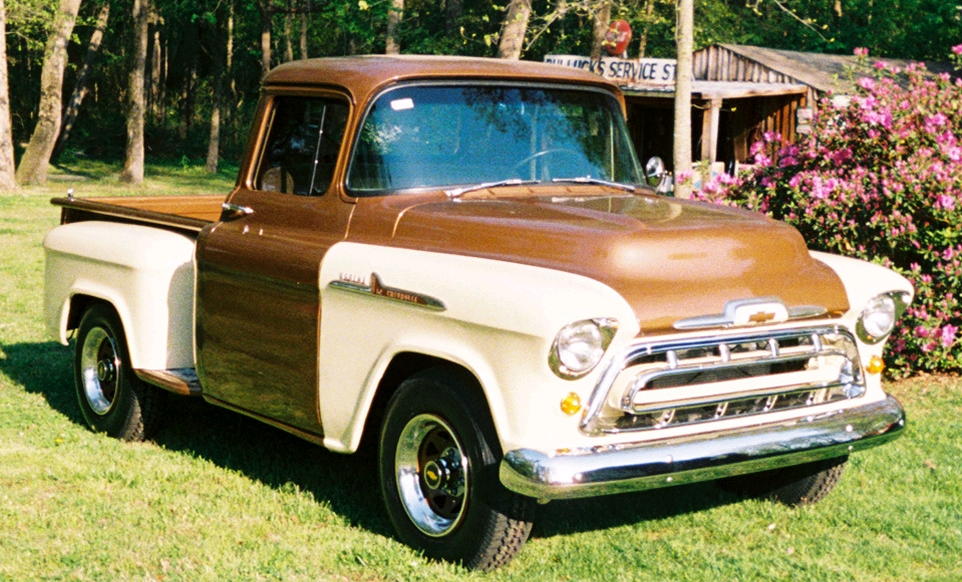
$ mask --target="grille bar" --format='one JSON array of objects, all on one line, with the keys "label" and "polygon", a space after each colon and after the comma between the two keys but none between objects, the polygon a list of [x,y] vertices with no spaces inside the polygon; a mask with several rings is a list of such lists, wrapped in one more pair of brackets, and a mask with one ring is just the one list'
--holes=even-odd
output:
[{"label": "grille bar", "polygon": [[588,432],[616,432],[692,424],[734,417],[810,406],[860,396],[865,390],[855,339],[839,325],[724,337],[700,337],[665,343],[638,342],[628,350],[620,370],[606,376],[606,382],[596,392],[582,427]]}]

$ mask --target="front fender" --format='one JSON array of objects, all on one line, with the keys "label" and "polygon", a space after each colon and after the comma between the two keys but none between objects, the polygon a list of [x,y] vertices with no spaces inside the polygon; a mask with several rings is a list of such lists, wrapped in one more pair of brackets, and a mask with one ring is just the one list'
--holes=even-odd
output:
[{"label": "front fender", "polygon": [[582,379],[566,381],[551,373],[547,359],[554,337],[563,326],[578,320],[601,317],[618,319],[619,328],[612,345],[627,342],[639,332],[635,314],[621,295],[598,281],[560,271],[487,259],[345,242],[333,246],[325,257],[320,272],[321,318],[319,372],[320,383],[319,406],[325,433],[325,446],[347,453],[356,449],[380,379],[393,358],[401,352],[420,353],[456,363],[471,371],[481,384],[503,448],[556,440],[559,431],[576,431],[580,417],[563,415],[557,404],[569,392],[577,392],[586,402],[606,361]]}]

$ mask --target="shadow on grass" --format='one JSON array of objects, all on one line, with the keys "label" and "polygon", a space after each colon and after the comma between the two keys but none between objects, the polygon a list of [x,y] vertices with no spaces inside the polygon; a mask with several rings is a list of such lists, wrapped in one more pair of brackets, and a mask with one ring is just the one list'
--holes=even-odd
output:
[{"label": "shadow on grass", "polygon": [[[371,450],[353,455],[339,455],[239,414],[193,399],[169,395],[165,423],[152,440],[163,448],[206,460],[220,467],[237,472],[275,489],[293,486],[310,494],[353,525],[381,535],[394,537],[383,511],[376,469],[376,458]],[[581,500],[557,501],[537,508],[535,515],[536,524],[532,536],[544,538],[576,532],[604,529],[691,513],[734,502],[739,500],[708,483]],[[75,400],[71,370],[72,350],[53,342],[12,344],[2,347],[7,357],[0,360],[0,370],[31,392],[41,394],[52,408],[79,425],[84,423]]]}]

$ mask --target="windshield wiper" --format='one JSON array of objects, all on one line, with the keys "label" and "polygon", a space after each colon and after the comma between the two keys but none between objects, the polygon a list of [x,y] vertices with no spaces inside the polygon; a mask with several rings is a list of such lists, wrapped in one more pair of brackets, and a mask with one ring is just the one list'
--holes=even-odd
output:
[{"label": "windshield wiper", "polygon": [[458,188],[451,189],[443,191],[450,198],[455,199],[468,192],[490,188],[509,186],[513,186],[533,184],[539,182],[536,180],[524,180],[516,178],[502,180],[475,184]]},{"label": "windshield wiper", "polygon": [[637,192],[638,188],[632,185],[595,178],[588,176],[580,176],[582,177],[560,178],[551,179],[553,183],[561,183],[559,182],[570,183],[589,184],[602,185],[617,188],[632,192]]}]

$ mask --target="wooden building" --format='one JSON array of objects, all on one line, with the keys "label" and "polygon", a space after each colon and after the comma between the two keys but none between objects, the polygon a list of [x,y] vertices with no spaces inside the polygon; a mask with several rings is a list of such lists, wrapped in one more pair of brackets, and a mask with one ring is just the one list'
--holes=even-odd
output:
[{"label": "wooden building", "polygon": [[[738,163],[750,162],[749,147],[766,132],[778,132],[785,141],[792,141],[809,128],[807,124],[820,97],[829,92],[840,95],[851,93],[855,79],[870,66],[853,56],[819,54],[742,45],[719,44],[696,51],[693,56],[693,87],[692,100],[693,156],[696,161],[708,162],[727,171],[733,171]],[[624,90],[628,106],[629,124],[639,155],[644,159],[657,154],[670,166],[672,154],[673,112],[674,87],[625,86]],[[884,59],[889,64],[904,67],[908,61]]]}]

